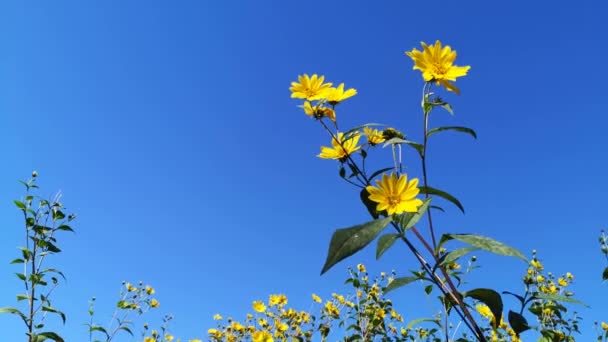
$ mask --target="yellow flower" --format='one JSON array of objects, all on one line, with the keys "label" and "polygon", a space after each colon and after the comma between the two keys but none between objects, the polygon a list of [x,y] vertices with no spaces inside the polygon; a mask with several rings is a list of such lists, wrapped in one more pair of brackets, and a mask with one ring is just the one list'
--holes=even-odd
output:
[{"label": "yellow flower", "polygon": [[312,294],[312,298],[314,302],[320,303],[322,302],[321,298],[317,295],[316,294]]},{"label": "yellow flower", "polygon": [[325,94],[325,98],[326,98],[328,103],[332,105],[336,105],[342,101],[351,97],[357,94],[357,91],[353,88],[344,91],[344,83],[342,83],[336,88],[332,87],[327,90]]},{"label": "yellow flower", "polygon": [[364,265],[362,264],[358,264],[357,267],[359,272],[366,272],[366,269]]},{"label": "yellow flower", "polygon": [[223,318],[220,314],[216,314],[213,316],[213,320],[222,320]]},{"label": "yellow flower", "polygon": [[254,301],[253,304],[253,308],[256,312],[260,312],[261,313],[266,311],[266,307],[264,303],[260,301]]},{"label": "yellow flower", "polygon": [[383,135],[383,132],[378,130],[367,127],[363,127],[363,133],[366,135],[368,143],[372,146],[382,143],[386,140]]},{"label": "yellow flower", "polygon": [[606,331],[608,331],[608,324],[604,322],[601,322],[601,328]]},{"label": "yellow flower", "polygon": [[450,46],[442,47],[441,43],[438,39],[434,44],[430,46],[422,42],[423,51],[420,51],[415,48],[411,51],[406,52],[406,55],[410,57],[414,62],[413,70],[421,70],[424,81],[431,82],[436,82],[437,85],[441,84],[448,90],[460,93],[459,89],[448,81],[456,81],[457,77],[465,76],[470,68],[470,66],[455,66],[453,63],[457,55],[456,51],[453,51]]},{"label": "yellow flower", "polygon": [[540,283],[544,282],[545,280],[545,279],[542,275],[538,275],[536,278],[537,282]]},{"label": "yellow flower", "polygon": [[277,322],[275,325],[277,329],[278,330],[282,332],[286,331],[290,328],[289,327],[286,323],[282,322]]},{"label": "yellow flower", "polygon": [[400,214],[404,212],[417,212],[419,206],[422,205],[422,201],[416,198],[419,192],[417,177],[407,182],[407,174],[402,174],[398,179],[396,174],[392,172],[391,176],[384,174],[381,180],[377,180],[377,187],[369,185],[366,189],[370,195],[369,199],[378,203],[376,210],[379,211],[387,210],[389,215],[396,214]]},{"label": "yellow flower", "polygon": [[137,290],[138,289],[131,284],[132,283],[127,283],[126,286],[127,291],[129,292],[133,292]]},{"label": "yellow flower", "polygon": [[339,308],[332,303],[334,302],[328,301],[327,300],[325,307],[324,306],[324,310],[328,315],[335,316],[339,316],[340,312]]},{"label": "yellow flower", "polygon": [[271,334],[269,332],[265,331],[257,331],[252,334],[252,341],[255,342],[273,342],[273,338]]},{"label": "yellow flower", "polygon": [[538,270],[541,271],[545,268],[544,267],[541,262],[536,259],[534,259],[531,261],[531,265]]},{"label": "yellow flower", "polygon": [[208,334],[214,337],[218,338],[222,336],[222,333],[216,329],[209,329],[208,332]]},{"label": "yellow flower", "polygon": [[300,98],[308,100],[308,101],[317,100],[324,98],[326,94],[328,89],[332,86],[332,83],[327,83],[323,84],[324,76],[320,76],[320,78],[317,74],[313,74],[311,78],[306,74],[297,76],[299,82],[292,82],[290,90],[292,92],[291,97],[294,98]]},{"label": "yellow flower", "polygon": [[192,339],[187,342],[202,342],[202,340],[198,339]]},{"label": "yellow flower", "polygon": [[574,276],[569,272],[566,273],[566,277],[569,281],[573,281],[574,280]]},{"label": "yellow flower", "polygon": [[147,285],[145,288],[146,293],[149,295],[153,295],[155,292],[155,291],[151,286]]},{"label": "yellow flower", "polygon": [[338,133],[337,139],[342,143],[340,144],[333,136],[331,143],[332,147],[321,146],[321,153],[317,156],[323,159],[336,159],[344,162],[349,155],[359,150],[362,147],[357,145],[360,137],[359,134],[350,135],[347,140],[345,139],[343,133]]},{"label": "yellow flower", "polygon": [[168,342],[170,342],[174,340],[174,336],[170,335],[171,334],[166,334],[165,336],[165,340]]},{"label": "yellow flower", "polygon": [[144,342],[156,342],[156,339],[152,337],[145,337],[144,340]]},{"label": "yellow flower", "polygon": [[154,299],[153,298],[150,302],[150,307],[155,308],[156,308],[160,305],[159,304],[158,300]]},{"label": "yellow flower", "polygon": [[494,319],[494,316],[490,309],[487,305],[482,304],[478,304],[476,307],[476,309],[480,315],[484,317],[485,318],[492,320]]},{"label": "yellow flower", "polygon": [[567,286],[568,284],[566,280],[563,278],[561,276],[558,280],[558,284],[563,287]]},{"label": "yellow flower", "polygon": [[277,294],[279,295],[270,295],[269,301],[269,305],[272,306],[273,306],[277,305],[282,306],[287,304],[287,298],[286,296],[282,294]]},{"label": "yellow flower", "polygon": [[326,107],[320,105],[312,106],[309,101],[305,101],[303,107],[305,114],[309,116],[312,116],[317,119],[322,119],[323,117],[327,117],[334,122],[336,121],[336,117],[335,112],[333,109]]}]

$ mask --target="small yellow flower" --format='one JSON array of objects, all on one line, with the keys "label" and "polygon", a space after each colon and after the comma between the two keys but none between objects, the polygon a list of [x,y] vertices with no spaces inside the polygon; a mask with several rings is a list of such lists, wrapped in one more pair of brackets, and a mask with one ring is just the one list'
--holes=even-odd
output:
[{"label": "small yellow flower", "polygon": [[374,146],[378,144],[382,143],[386,140],[384,137],[383,132],[378,130],[367,127],[363,127],[363,132],[366,136],[368,142],[370,146]]},{"label": "small yellow flower", "polygon": [[545,280],[545,279],[542,275],[538,275],[536,278],[537,282],[540,283],[544,282]]},{"label": "small yellow flower", "polygon": [[198,339],[192,339],[187,342],[202,342],[202,340]]},{"label": "small yellow flower", "polygon": [[125,285],[128,292],[133,292],[137,290],[138,289],[131,284],[132,283],[128,283]]},{"label": "small yellow flower", "polygon": [[309,101],[305,101],[303,107],[305,114],[309,116],[312,116],[317,119],[322,119],[323,117],[327,117],[334,122],[336,121],[336,117],[335,112],[333,109],[320,105],[312,106]]},{"label": "small yellow flower", "polygon": [[218,338],[222,336],[222,333],[216,329],[209,329],[208,332],[208,334],[214,337]]},{"label": "small yellow flower", "polygon": [[456,81],[457,77],[465,76],[470,68],[470,66],[460,66],[452,65],[457,55],[456,51],[453,51],[450,46],[442,47],[441,41],[437,40],[435,44],[430,46],[422,42],[423,51],[420,51],[415,48],[411,51],[406,52],[406,55],[410,57],[414,62],[413,70],[421,70],[423,78],[426,82],[434,82],[438,85],[443,85],[447,90],[456,92],[458,94],[460,93],[459,89],[448,81]]},{"label": "small yellow flower", "polygon": [[326,93],[325,92],[325,97],[328,103],[332,105],[336,105],[344,100],[349,98],[357,94],[357,91],[353,88],[344,91],[344,83],[342,83],[336,88],[332,87],[328,89]]},{"label": "small yellow flower", "polygon": [[223,318],[220,314],[216,314],[213,316],[213,320],[222,320]]},{"label": "small yellow flower", "polygon": [[567,286],[568,284],[566,280],[564,278],[560,277],[559,279],[558,277],[558,284],[563,287]]},{"label": "small yellow flower", "polygon": [[492,320],[494,319],[494,316],[490,309],[487,305],[483,304],[479,304],[476,306],[476,310],[477,310],[479,314],[485,318]]},{"label": "small yellow flower", "polygon": [[282,332],[286,331],[290,328],[289,327],[286,323],[282,322],[278,322],[276,325],[277,330],[281,331]]},{"label": "small yellow flower", "polygon": [[150,302],[150,307],[155,308],[156,308],[160,305],[159,304],[158,300],[154,299],[153,298]]},{"label": "small yellow flower", "polygon": [[252,306],[255,311],[258,312],[262,313],[266,311],[266,307],[264,303],[260,301],[254,301]]},{"label": "small yellow flower", "polygon": [[566,273],[566,277],[569,281],[573,281],[574,280],[574,276],[569,272]]},{"label": "small yellow flower", "polygon": [[165,340],[168,342],[172,342],[174,340],[174,336],[170,335],[171,334],[166,334],[165,336]]},{"label": "small yellow flower", "polygon": [[414,178],[408,182],[406,174],[402,174],[398,179],[396,174],[392,172],[391,176],[384,174],[381,180],[377,180],[377,186],[367,186],[366,189],[370,195],[369,198],[370,200],[378,203],[376,210],[379,211],[387,210],[388,215],[399,214],[406,212],[417,212],[418,208],[423,202],[415,197],[419,194],[418,183],[418,179]]},{"label": "small yellow flower", "polygon": [[150,287],[152,286],[147,285],[145,288],[146,293],[149,295],[153,295],[155,292],[154,288]]},{"label": "small yellow flower", "polygon": [[366,272],[366,269],[364,265],[362,264],[358,264],[357,267],[359,272],[363,273]]},{"label": "small yellow flower", "polygon": [[541,262],[536,259],[534,259],[531,261],[531,265],[538,270],[541,271],[545,268],[544,267]]},{"label": "small yellow flower", "polygon": [[274,341],[272,336],[269,332],[265,331],[255,331],[252,335],[252,341],[255,342],[272,342]]},{"label": "small yellow flower", "polygon": [[313,74],[311,78],[306,74],[298,76],[298,82],[292,82],[290,89],[292,98],[300,98],[305,99],[309,101],[323,99],[326,95],[327,91],[332,85],[332,83],[324,83],[324,76],[318,76],[317,74]]},{"label": "small yellow flower", "polygon": [[322,302],[321,298],[317,295],[316,294],[312,294],[312,298],[314,302],[320,303]]},{"label": "small yellow flower", "polygon": [[156,339],[152,337],[145,337],[144,340],[144,342],[156,342]]},{"label": "small yellow flower", "polygon": [[269,305],[271,306],[280,305],[278,306],[283,306],[287,304],[287,300],[288,301],[286,296],[282,294],[277,294],[279,295],[270,295],[269,301]]},{"label": "small yellow flower", "polygon": [[606,331],[608,331],[608,324],[604,322],[601,322],[601,328]]},{"label": "small yellow flower", "polygon": [[[342,162],[344,162],[348,156],[357,151],[362,147],[357,145],[360,138],[360,134],[355,134],[348,137],[346,140],[343,133],[338,133],[337,140],[333,136],[331,143],[332,147],[321,146],[321,153],[317,156],[323,159],[330,159],[339,160]],[[340,141],[341,143],[337,142]]]}]

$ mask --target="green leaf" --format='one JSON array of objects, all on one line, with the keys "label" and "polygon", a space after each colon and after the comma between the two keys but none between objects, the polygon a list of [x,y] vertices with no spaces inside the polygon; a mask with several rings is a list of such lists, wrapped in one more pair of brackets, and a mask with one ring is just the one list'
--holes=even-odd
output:
[{"label": "green leaf", "polygon": [[480,249],[476,247],[465,247],[467,248],[463,248],[452,251],[448,253],[442,258],[441,265],[446,265],[469,253]]},{"label": "green leaf", "polygon": [[540,299],[549,300],[559,302],[565,302],[569,303],[582,305],[588,307],[590,307],[588,305],[574,298],[561,295],[544,293],[538,293],[534,295],[535,298]]},{"label": "green leaf", "polygon": [[397,137],[395,137],[385,141],[382,147],[384,148],[390,145],[405,143],[407,142],[407,140]]},{"label": "green leaf", "polygon": [[378,239],[376,254],[376,259],[378,260],[395,242],[398,238],[399,238],[400,234],[394,233],[390,234],[386,234],[382,236]]},{"label": "green leaf", "polygon": [[427,295],[430,295],[433,289],[433,285],[428,285],[426,286],[425,286],[424,290]]},{"label": "green leaf", "polygon": [[602,278],[604,282],[605,281],[608,280],[608,267],[606,267],[606,268],[603,272]]},{"label": "green leaf", "polygon": [[73,232],[73,230],[70,226],[63,224],[59,226],[56,229],[56,230],[71,231]]},{"label": "green leaf", "polygon": [[518,313],[514,312],[510,310],[508,314],[508,320],[510,325],[517,335],[519,336],[520,333],[529,329],[530,329],[530,326],[529,326],[527,321],[524,316]]},{"label": "green leaf", "polygon": [[442,126],[444,127],[439,127],[431,129],[427,132],[427,137],[429,137],[434,134],[437,133],[444,131],[455,131],[465,133],[471,135],[474,139],[478,138],[476,133],[473,129],[465,127],[455,126]]},{"label": "green leaf", "polygon": [[385,287],[384,293],[387,293],[401,287],[418,280],[421,279],[418,277],[401,277],[395,279],[387,285],[386,289]]},{"label": "green leaf", "polygon": [[417,213],[405,213],[400,216],[400,223],[401,227],[404,232],[412,227],[419,222],[419,221],[427,210],[431,201],[431,197],[424,200],[422,205],[418,209]]},{"label": "green leaf", "polygon": [[5,313],[15,314],[16,315],[20,317],[26,324],[27,326],[27,319],[26,315],[21,312],[20,310],[10,307],[3,307],[5,308],[0,308],[0,314]]},{"label": "green leaf", "polygon": [[42,309],[43,311],[50,312],[58,314],[61,318],[63,322],[63,324],[65,324],[66,318],[65,314],[57,309],[49,306],[43,306]]},{"label": "green leaf", "polygon": [[134,335],[132,332],[128,327],[122,326],[123,327],[119,328],[119,330],[123,330],[130,334],[131,336],[135,336]]},{"label": "green leaf", "polygon": [[495,318],[494,323],[499,324],[502,318],[503,304],[500,294],[492,289],[479,288],[463,293],[464,297],[469,297],[477,300],[487,305],[490,309]]},{"label": "green leaf", "polygon": [[64,339],[60,337],[60,336],[53,332],[42,332],[37,335],[38,338],[43,337],[43,339],[42,340],[38,339],[38,341],[44,341],[47,339],[54,340],[52,341],[59,342],[64,342]]},{"label": "green leaf", "polygon": [[419,188],[421,193],[431,195],[435,195],[441,197],[450,202],[459,208],[463,213],[465,212],[464,208],[458,199],[453,196],[450,194],[441,190],[433,188],[429,186],[422,186],[420,187]]},{"label": "green leaf", "polygon": [[448,238],[455,239],[469,244],[475,247],[500,255],[517,257],[521,259],[527,263],[530,263],[527,259],[522,253],[515,249],[502,243],[490,238],[478,235],[468,234],[445,234]]},{"label": "green leaf", "polygon": [[14,200],[15,205],[20,209],[25,211],[26,209],[26,207],[24,203],[20,201],[16,200]]},{"label": "green leaf", "polygon": [[338,262],[352,255],[360,250],[370,243],[391,221],[392,217],[387,217],[382,219],[378,219],[359,225],[347,228],[336,230],[332,236],[326,261],[321,272],[323,274]]},{"label": "green leaf", "polygon": [[24,260],[22,259],[17,258],[19,259],[15,259],[10,262],[10,264],[13,264],[24,263]]},{"label": "green leaf", "polygon": [[423,146],[422,144],[407,140],[404,143],[416,150],[420,156],[422,156],[423,150]]},{"label": "green leaf", "polygon": [[26,278],[25,274],[21,273],[15,273],[18,277],[21,280],[25,281],[26,279]]},{"label": "green leaf", "polygon": [[410,329],[415,325],[426,322],[431,322],[437,324],[440,328],[441,326],[438,320],[433,318],[420,318],[410,321],[407,325],[407,329]]},{"label": "green leaf", "polygon": [[20,294],[15,297],[17,297],[17,301],[20,301],[25,300],[29,298],[27,295]]},{"label": "green leaf", "polygon": [[438,210],[442,212],[446,212],[445,211],[442,207],[434,205],[428,207],[431,209],[435,209]]}]

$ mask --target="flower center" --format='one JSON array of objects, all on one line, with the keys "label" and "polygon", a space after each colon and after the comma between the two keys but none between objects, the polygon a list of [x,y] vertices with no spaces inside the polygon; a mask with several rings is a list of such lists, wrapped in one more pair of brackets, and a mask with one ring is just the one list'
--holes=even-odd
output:
[{"label": "flower center", "polygon": [[400,196],[396,194],[392,194],[387,196],[387,200],[390,206],[393,207],[397,206],[400,202]]},{"label": "flower center", "polygon": [[433,74],[437,76],[442,76],[446,74],[447,72],[447,68],[443,67],[445,66],[439,63],[433,63]]}]

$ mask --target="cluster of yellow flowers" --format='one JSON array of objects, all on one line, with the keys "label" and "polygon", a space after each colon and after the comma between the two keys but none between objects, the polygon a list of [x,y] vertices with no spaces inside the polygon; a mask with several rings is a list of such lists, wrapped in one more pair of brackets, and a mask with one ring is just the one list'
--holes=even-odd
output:
[{"label": "cluster of yellow flowers", "polygon": [[324,300],[315,293],[311,297],[314,304],[320,304],[318,316],[306,311],[300,311],[287,307],[288,299],[284,294],[276,294],[270,295],[268,301],[255,300],[252,304],[253,313],[248,314],[243,323],[229,318],[225,320],[219,313],[213,317],[218,323],[216,327],[208,330],[209,337],[213,341],[239,341],[250,340],[256,342],[293,341],[291,340],[310,341],[318,334],[325,339],[337,324],[340,327],[348,327],[346,333],[355,336],[359,336],[364,340],[371,340],[382,337],[387,338],[391,337],[396,341],[404,341],[411,336],[413,330],[396,326],[404,321],[403,316],[394,309],[390,300],[384,298],[384,292],[387,285],[395,278],[382,273],[375,281],[370,281],[364,265],[359,264],[355,270],[349,270],[351,277],[346,281],[354,287],[354,293],[343,295],[333,292],[328,299]]},{"label": "cluster of yellow flowers", "polygon": [[128,309],[137,310],[141,312],[145,309],[158,308],[160,304],[158,300],[151,297],[156,291],[149,285],[144,286],[142,282],[139,282],[138,287],[130,283],[123,282],[124,288],[127,291],[122,291],[121,294],[122,299],[118,302],[117,306],[122,309]]}]

